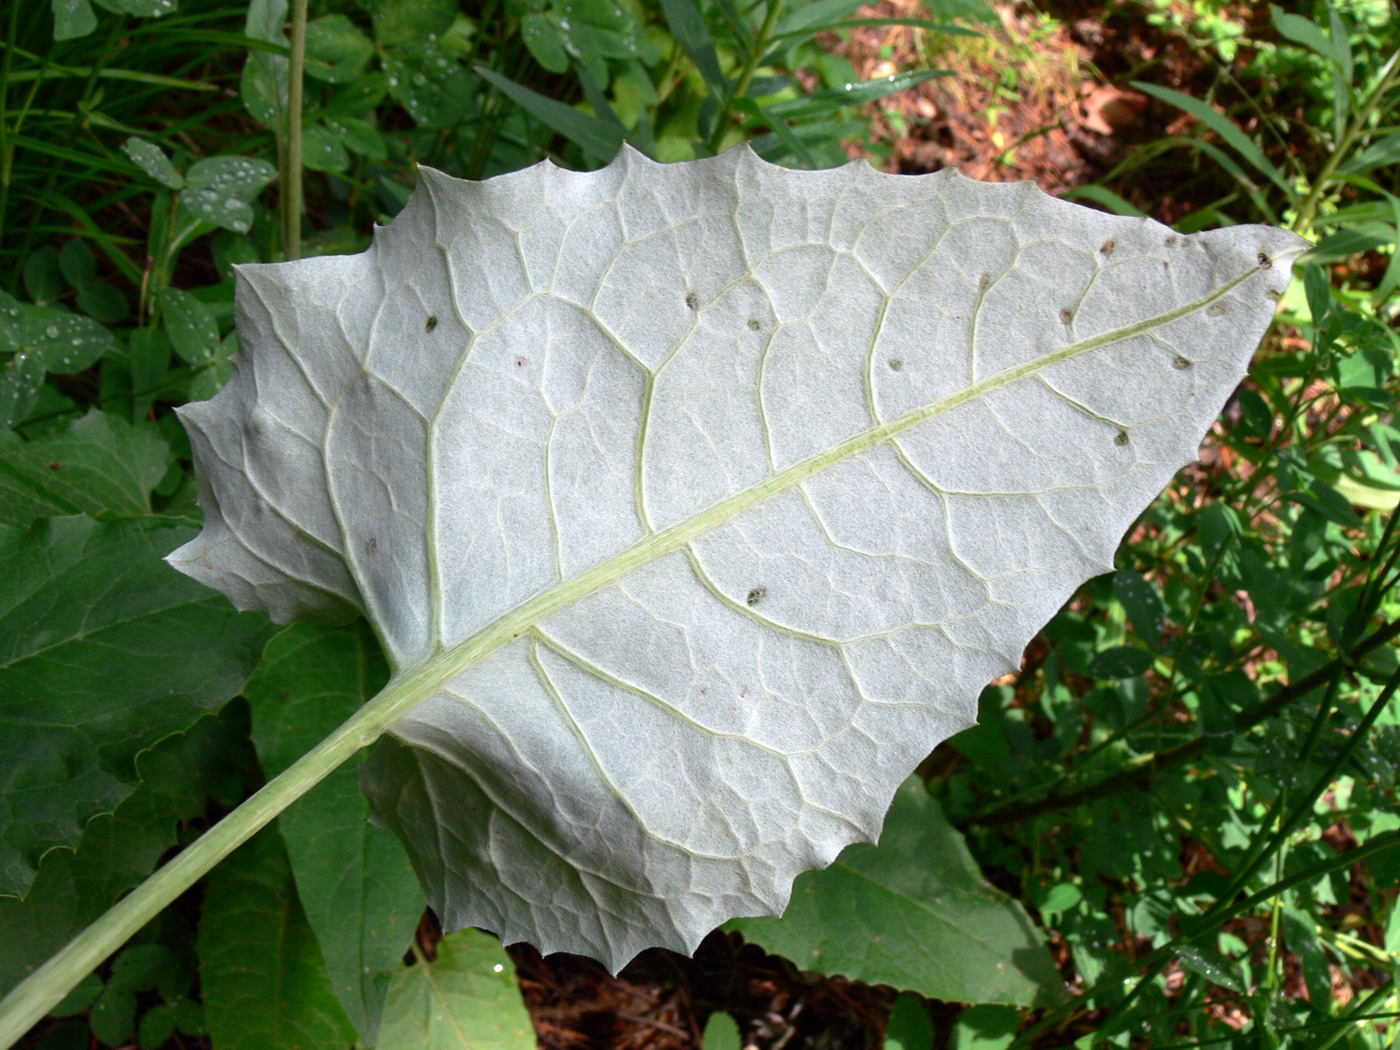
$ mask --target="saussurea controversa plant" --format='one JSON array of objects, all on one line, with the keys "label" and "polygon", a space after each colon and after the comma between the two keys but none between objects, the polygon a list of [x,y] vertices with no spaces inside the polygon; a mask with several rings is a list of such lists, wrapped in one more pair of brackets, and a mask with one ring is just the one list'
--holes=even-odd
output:
[{"label": "saussurea controversa plant", "polygon": [[1024,645],[1085,579],[1111,569],[1119,537],[1186,461],[1244,373],[1306,242],[1286,231],[1247,225],[1183,237],[1150,220],[1109,216],[1048,197],[1031,184],[981,184],[949,171],[918,177],[879,174],[864,163],[801,173],[765,164],[745,146],[696,163],[659,165],[626,148],[607,169],[577,174],[547,164],[475,184],[425,170],[406,210],[361,254],[240,268],[237,304],[241,358],[222,393],[180,411],[194,448],[205,530],[168,560],[178,568],[277,620],[366,615],[394,668],[389,686],[333,735],[184,852],[15,992],[29,1022],[165,903],[360,747],[376,745],[361,779],[378,818],[401,835],[444,928],[482,926],[511,941],[593,955],[614,970],[653,944],[688,952],[722,920],[782,911],[798,872],[830,863],[847,843],[875,839],[895,788],[936,743],[974,723],[982,685],[1018,665]]}]

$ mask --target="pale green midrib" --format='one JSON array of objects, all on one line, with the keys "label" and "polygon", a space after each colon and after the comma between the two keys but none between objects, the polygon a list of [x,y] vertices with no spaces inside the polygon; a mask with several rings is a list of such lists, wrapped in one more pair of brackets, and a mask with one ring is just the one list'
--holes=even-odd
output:
[{"label": "pale green midrib", "polygon": [[839,462],[859,454],[947,411],[1076,356],[1159,328],[1206,307],[1262,271],[1254,267],[1201,298],[1170,311],[1066,346],[973,383],[956,393],[909,411],[886,423],[858,433],[812,457],[795,464],[677,524],[647,536],[619,554],[517,606],[470,637],[396,674],[383,693],[361,713],[374,709],[375,736],[422,700],[554,611],[575,602],[640,567],[678,549],[726,521]]}]

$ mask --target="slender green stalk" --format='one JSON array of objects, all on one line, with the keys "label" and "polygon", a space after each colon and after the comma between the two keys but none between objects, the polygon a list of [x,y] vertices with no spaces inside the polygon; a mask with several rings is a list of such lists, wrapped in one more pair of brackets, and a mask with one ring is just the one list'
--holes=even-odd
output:
[{"label": "slender green stalk", "polygon": [[734,100],[744,96],[750,85],[769,42],[771,33],[777,21],[782,5],[781,0],[769,0],[766,16],[733,89],[725,100],[714,126],[707,147],[711,153],[717,152],[732,114]]},{"label": "slender green stalk", "polygon": [[273,820],[281,812],[360,749],[373,742],[392,721],[425,695],[421,674],[394,682],[312,750],[266,785],[99,918],[0,1001],[0,1048],[10,1048],[87,974],[220,861]]},{"label": "slender green stalk", "polygon": [[282,154],[283,161],[281,202],[284,257],[289,260],[299,259],[301,249],[301,226],[303,210],[302,166],[302,128],[307,12],[308,0],[293,0],[288,79],[288,104],[286,126],[286,141]]},{"label": "slender green stalk", "polygon": [[1353,146],[1384,96],[1394,84],[1397,76],[1400,72],[1400,50],[1386,62],[1375,87],[1370,93],[1363,104],[1354,114],[1341,140],[1329,156],[1307,196],[1297,211],[1292,228],[1301,233],[1309,228],[1323,194],[1337,168],[1349,156]]}]

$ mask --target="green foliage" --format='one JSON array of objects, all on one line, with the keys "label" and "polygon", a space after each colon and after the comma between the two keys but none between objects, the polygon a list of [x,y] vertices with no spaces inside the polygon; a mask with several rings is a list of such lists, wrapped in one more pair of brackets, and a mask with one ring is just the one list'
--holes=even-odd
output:
[{"label": "green foliage", "polygon": [[986,883],[957,832],[946,823],[939,807],[916,777],[897,792],[878,845],[853,844],[829,868],[797,877],[791,902],[782,918],[738,919],[728,925],[749,939],[810,969],[909,990],[937,999],[1025,1005],[1055,1003],[1062,998],[1061,981],[1037,931],[1020,905]]},{"label": "green foliage", "polygon": [[[1225,1045],[1380,1048],[1391,1038],[1400,937],[1395,681],[1400,431],[1395,420],[1400,221],[1399,23],[1384,3],[1279,5],[1248,26],[1221,2],[1154,3],[1152,16],[1221,66],[1211,93],[1197,99],[1138,72],[1139,88],[1196,119],[1193,132],[1145,145],[1082,197],[1119,211],[1135,172],[1176,150],[1228,188],[1182,227],[1277,220],[1321,242],[1251,375],[1220,421],[1207,466],[1185,472],[1128,536],[1113,574],[1088,584],[1046,630],[1020,675],[985,692],[981,724],[932,757],[891,815],[884,839],[800,880],[789,918],[740,922],[746,934],[797,962],[970,1004],[941,1032],[955,1048]],[[279,177],[297,151],[308,177],[307,252],[354,251],[406,201],[417,163],[480,178],[549,158],[580,169],[603,164],[624,140],[659,160],[693,159],[750,138],[766,159],[804,168],[835,164],[869,132],[857,106],[938,74],[921,68],[867,86],[813,37],[860,23],[851,0],[747,6],[724,0],[487,0],[468,16],[443,1],[318,2],[308,26],[304,130],[296,151],[287,143],[288,53],[285,1],[58,0],[8,6],[0,17],[0,880],[0,990],[14,985],[200,831],[342,721],[386,675],[364,626],[270,629],[162,565],[195,518],[188,441],[170,409],[215,394],[232,371],[232,266],[280,257]],[[333,774],[207,880],[74,990],[40,1030],[45,1045],[164,1045],[208,1032],[214,1047],[433,1046],[459,1031],[502,1047],[532,1041],[508,956],[481,933],[456,934],[404,965],[421,900],[395,839],[366,824],[350,765]],[[886,1046],[927,1050],[929,1016],[917,995],[903,994],[888,1025]],[[919,32],[968,32],[944,23],[972,5],[933,2]],[[1058,1004],[1045,941],[1078,994]]]}]

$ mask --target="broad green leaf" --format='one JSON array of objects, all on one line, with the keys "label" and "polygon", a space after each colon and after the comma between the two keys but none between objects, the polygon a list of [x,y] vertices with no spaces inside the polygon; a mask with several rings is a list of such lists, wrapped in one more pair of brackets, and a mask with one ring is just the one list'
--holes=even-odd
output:
[{"label": "broad green leaf", "polygon": [[336,172],[345,171],[349,166],[350,160],[347,152],[339,137],[323,124],[317,123],[303,127],[303,165],[310,170]]},{"label": "broad green leaf", "polygon": [[265,829],[212,871],[206,883],[198,937],[202,999],[213,1050],[346,1050],[355,1040],[355,1032],[336,999],[317,943],[305,916],[280,837],[275,829]]},{"label": "broad green leaf", "polygon": [[830,863],[848,843],[874,840],[896,787],[937,742],[973,723],[982,685],[1019,664],[1023,647],[1086,577],[1111,570],[1121,534],[1185,462],[1242,376],[1305,242],[1286,232],[1242,225],[1184,238],[1151,221],[1110,216],[1051,199],[1030,185],[978,184],[949,171],[915,178],[877,173],[863,162],[809,174],[773,168],[744,147],[705,161],[663,166],[626,147],[606,170],[577,174],[542,165],[476,185],[423,169],[419,191],[365,254],[239,268],[240,364],[217,398],[181,410],[196,457],[205,530],[171,562],[279,621],[364,610],[385,647],[399,695],[423,698],[391,730],[361,774],[378,818],[399,832],[447,929],[477,926],[554,951],[590,952],[616,968],[651,944],[687,950],[728,917],[781,912],[798,872]]},{"label": "broad green leaf", "polygon": [[96,279],[96,260],[90,248],[81,240],[71,240],[64,244],[59,254],[59,264],[61,272],[69,284],[75,289],[81,289],[90,286]]},{"label": "broad green leaf", "polygon": [[149,496],[167,469],[170,452],[154,424],[133,425],[94,409],[63,429],[26,442],[11,432],[0,431],[0,525],[27,527],[37,518],[83,513],[99,519],[139,516],[151,513]]},{"label": "broad green leaf", "polygon": [[374,52],[373,43],[343,14],[331,14],[309,20],[306,29],[306,75],[335,84],[350,82],[362,72]]},{"label": "broad green leaf", "polygon": [[513,963],[495,938],[475,930],[465,930],[445,936],[437,946],[437,959],[398,969],[390,987],[376,1050],[534,1050],[537,1041],[521,997]]},{"label": "broad green leaf", "polygon": [[1115,574],[1113,581],[1114,594],[1126,612],[1134,630],[1142,640],[1155,650],[1166,627],[1166,608],[1155,584],[1132,570],[1124,569]]},{"label": "broad green leaf", "polygon": [[568,57],[565,52],[562,32],[554,20],[543,12],[533,11],[522,16],[520,30],[521,36],[531,54],[543,69],[555,73],[564,73],[568,68]]},{"label": "broad green leaf", "polygon": [[61,41],[73,39],[87,35],[96,27],[97,21],[90,0],[51,0],[54,22],[54,41]]},{"label": "broad green leaf", "polygon": [[376,42],[383,47],[410,45],[441,37],[452,25],[458,14],[457,4],[450,0],[369,0],[365,5],[372,17]]},{"label": "broad green leaf", "polygon": [[791,901],[782,918],[739,919],[729,925],[750,941],[793,961],[800,968],[913,991],[932,998],[965,1002],[1049,1005],[1063,997],[1063,986],[1041,936],[1019,904],[986,882],[958,832],[949,825],[921,782],[912,777],[896,794],[879,845],[853,844],[827,869],[798,876]]},{"label": "broad green leaf", "polygon": [[897,998],[886,1027],[884,1050],[932,1050],[934,1043],[934,1034],[931,1021],[921,1000],[915,995],[904,993]]},{"label": "broad green leaf", "polygon": [[29,360],[49,373],[70,374],[85,370],[98,360],[114,342],[112,334],[96,322],[58,307],[24,305],[0,291],[0,353],[13,353],[15,357]]},{"label": "broad green leaf", "polygon": [[192,532],[148,520],[99,525],[86,518],[68,517],[41,522],[27,532],[0,526],[0,531],[0,718],[0,895],[23,895],[45,851],[57,846],[76,847],[83,827],[94,814],[109,812],[134,789],[137,754],[170,734],[186,730],[203,712],[214,710],[238,693],[251,670],[263,627],[259,617],[237,615],[227,602],[169,571],[160,559]]},{"label": "broad green leaf", "polygon": [[0,993],[21,980],[152,871],[161,857],[177,842],[177,826],[202,815],[211,793],[227,805],[241,797],[241,763],[247,727],[226,708],[220,715],[201,718],[188,732],[165,740],[138,757],[139,787],[111,813],[99,815],[87,824],[76,851],[52,850],[46,856],[26,898],[0,897],[0,942],[8,946],[0,956]]},{"label": "broad green leaf", "polygon": [[276,169],[268,162],[258,158],[238,156],[216,156],[197,161],[186,173],[187,186],[180,198],[180,207],[196,218],[223,228],[246,234],[251,225],[254,215],[250,204],[261,191],[277,177]]},{"label": "broad green leaf", "polygon": [[[287,55],[260,48],[250,48],[241,76],[240,91],[244,106],[253,117],[272,129],[279,138],[284,134],[289,85],[289,61]],[[250,0],[245,22],[245,35],[258,42],[284,48],[289,46],[284,30],[288,9],[287,0]]]},{"label": "broad green leaf", "polygon": [[435,44],[430,43],[401,49],[385,54],[382,59],[391,94],[417,123],[431,127],[447,127],[461,121],[471,100],[470,80],[464,68]]},{"label": "broad green leaf", "polygon": [[741,1050],[743,1043],[737,1022],[731,1014],[721,1010],[717,1010],[711,1013],[706,1023],[702,1037],[702,1050]]},{"label": "broad green leaf", "polygon": [[153,179],[169,188],[177,190],[182,189],[185,185],[184,179],[164,151],[157,145],[141,138],[133,136],[126,140],[122,148],[134,163]]},{"label": "broad green leaf", "polygon": [[[331,982],[350,1020],[368,1043],[372,1045],[390,975],[399,965],[423,911],[422,893],[402,845],[388,830],[368,824],[369,805],[356,784],[356,763],[340,767],[278,818],[308,919],[321,948]],[[376,642],[362,622],[340,628],[309,624],[291,625],[269,641],[256,671],[244,690],[253,712],[253,736],[265,774],[270,779],[317,744],[383,686],[387,673]]]},{"label": "broad green leaf", "polygon": [[160,292],[163,325],[175,353],[189,365],[198,366],[210,363],[216,356],[220,340],[217,323],[203,302],[189,292],[167,287]]}]

